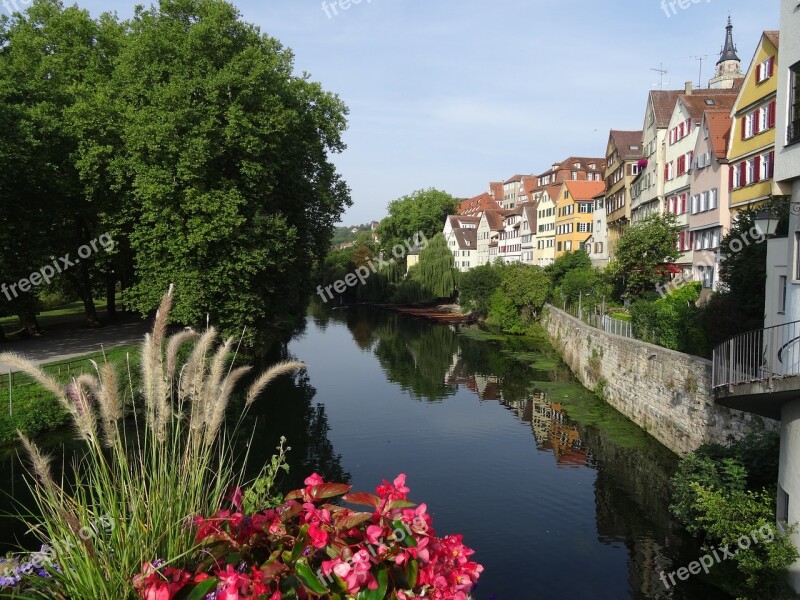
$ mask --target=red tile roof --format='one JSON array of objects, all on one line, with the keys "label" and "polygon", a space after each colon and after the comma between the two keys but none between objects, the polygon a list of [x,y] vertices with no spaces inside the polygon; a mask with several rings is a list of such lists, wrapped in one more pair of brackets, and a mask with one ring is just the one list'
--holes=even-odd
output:
[{"label": "red tile roof", "polygon": [[565,184],[574,200],[585,201],[594,199],[599,194],[605,190],[605,182],[601,181],[567,181]]},{"label": "red tile roof", "polygon": [[610,138],[613,142],[617,150],[621,160],[625,161],[639,158],[642,156],[643,130],[634,131],[610,130]]},{"label": "red tile roof", "polygon": [[699,90],[689,95],[682,95],[679,100],[686,108],[693,121],[699,122],[704,112],[708,110],[713,110],[717,109],[731,111],[738,95],[738,91],[734,90],[728,90],[728,94],[718,94],[709,95],[704,92],[709,90]]},{"label": "red tile roof", "polygon": [[500,204],[495,200],[491,196],[489,193],[484,193],[480,195],[465,201],[461,203],[458,212],[460,215],[467,216],[478,216],[486,210],[500,208]]},{"label": "red tile roof", "polygon": [[485,217],[491,230],[500,230],[504,228],[504,217],[513,211],[498,209],[491,209],[485,211],[483,216]]},{"label": "red tile roof", "polygon": [[517,182],[521,182],[523,178],[525,175],[518,174],[513,176],[504,182],[504,186],[506,184]]},{"label": "red tile roof", "polygon": [[777,49],[779,48],[779,44],[780,32],[773,30],[768,30],[763,32],[764,37],[765,37],[771,42],[773,46]]},{"label": "red tile roof", "polygon": [[713,152],[718,159],[723,159],[727,158],[728,145],[733,121],[728,110],[710,110],[705,112],[705,117],[707,124]]}]

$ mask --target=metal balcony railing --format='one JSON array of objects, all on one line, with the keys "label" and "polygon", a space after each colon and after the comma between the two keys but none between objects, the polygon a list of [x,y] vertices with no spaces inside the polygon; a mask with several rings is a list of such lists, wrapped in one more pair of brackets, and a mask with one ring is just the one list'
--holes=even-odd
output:
[{"label": "metal balcony railing", "polygon": [[773,379],[796,375],[800,375],[800,320],[786,324],[749,332],[731,338],[716,348],[713,353],[713,371],[712,380],[714,388],[757,382],[766,381],[771,385]]}]

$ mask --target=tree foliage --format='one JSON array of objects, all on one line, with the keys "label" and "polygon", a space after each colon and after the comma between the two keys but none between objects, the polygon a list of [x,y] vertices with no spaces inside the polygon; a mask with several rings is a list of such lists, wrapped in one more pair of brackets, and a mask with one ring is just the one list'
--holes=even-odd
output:
[{"label": "tree foliage", "polygon": [[381,245],[387,253],[391,253],[392,248],[414,239],[420,233],[429,240],[442,231],[446,217],[456,213],[457,200],[448,193],[432,188],[426,190],[419,190],[390,202],[388,208],[389,216],[382,221],[378,229],[378,233]]},{"label": "tree foliage", "polygon": [[411,278],[419,284],[425,295],[430,299],[448,299],[452,297],[457,287],[459,272],[455,266],[455,262],[453,254],[449,248],[443,234],[437,233],[420,253],[419,264],[412,268],[410,274]]},{"label": "tree foliage", "polygon": [[654,289],[654,285],[665,280],[664,264],[674,262],[681,254],[676,248],[676,241],[680,228],[673,214],[656,214],[647,218],[640,223],[627,228],[617,244],[615,259],[609,268],[616,278],[624,280],[625,295],[629,298],[639,297]]},{"label": "tree foliage", "polygon": [[560,286],[563,278],[568,273],[572,271],[588,271],[592,269],[592,264],[589,256],[586,251],[582,250],[567,252],[556,258],[552,264],[548,265],[545,269],[552,281],[554,287]]},{"label": "tree foliage", "polygon": [[328,157],[342,150],[347,110],[341,100],[304,75],[296,77],[292,52],[242,19],[235,7],[222,0],[165,0],[150,8],[138,7],[132,19],[123,23],[108,14],[93,20],[85,10],[64,7],[59,0],[38,0],[26,11],[0,23],[0,172],[3,230],[15,230],[16,242],[3,238],[0,266],[5,280],[29,275],[49,255],[75,254],[78,247],[102,233],[111,233],[117,245],[114,255],[94,256],[63,275],[69,289],[83,300],[91,319],[96,290],[124,286],[126,304],[144,314],[152,310],[171,282],[181,290],[173,317],[184,324],[205,321],[206,315],[228,332],[250,325],[250,332],[271,330],[302,311],[312,267],[326,255],[336,222],[350,202],[349,191]]},{"label": "tree foliage", "polygon": [[488,263],[476,267],[460,275],[459,282],[459,297],[461,304],[470,310],[479,313],[484,316],[488,315],[491,304],[491,298],[495,291],[500,286],[501,280],[498,268]]}]

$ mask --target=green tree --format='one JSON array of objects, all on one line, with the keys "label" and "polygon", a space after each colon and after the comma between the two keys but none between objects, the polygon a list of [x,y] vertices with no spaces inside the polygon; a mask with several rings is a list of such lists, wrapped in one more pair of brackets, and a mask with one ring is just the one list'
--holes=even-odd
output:
[{"label": "green tree", "polygon": [[113,86],[118,93],[119,123],[126,154],[115,168],[127,206],[120,225],[128,229],[136,262],[137,280],[126,293],[126,302],[144,314],[153,307],[171,282],[181,290],[173,314],[175,321],[190,323],[205,320],[206,313],[228,333],[249,325],[250,334],[285,327],[287,320],[302,315],[313,266],[326,255],[334,226],[345,207],[350,205],[349,191],[328,158],[342,149],[347,110],[342,101],[305,76],[295,76],[292,52],[242,19],[234,6],[221,0],[162,0],[159,7],[139,8],[127,26],[130,32],[114,69]]},{"label": "green tree", "polygon": [[487,322],[491,325],[498,327],[506,332],[515,334],[526,333],[533,322],[540,314],[542,309],[550,294],[551,284],[550,279],[541,267],[515,263],[514,264],[498,266],[501,279],[501,284],[491,297],[490,307]]},{"label": "green tree", "polygon": [[624,280],[625,296],[632,299],[643,296],[646,292],[653,291],[655,285],[665,280],[664,264],[674,262],[681,254],[676,248],[676,241],[680,228],[673,214],[657,214],[648,217],[640,223],[627,228],[617,244],[615,260],[608,267],[615,278]]},{"label": "green tree", "polygon": [[590,268],[588,269],[570,270],[561,278],[560,287],[554,298],[563,297],[568,303],[573,304],[582,300],[582,304],[587,307],[601,303],[604,297],[610,298],[611,292],[611,286],[607,284],[602,273],[596,269]]},{"label": "green tree", "polygon": [[484,316],[488,314],[491,304],[491,298],[500,285],[501,281],[499,271],[494,265],[486,264],[474,268],[460,275],[459,284],[459,294],[461,305]]},{"label": "green tree", "polygon": [[455,214],[458,203],[456,199],[446,192],[431,188],[426,190],[415,191],[410,195],[404,196],[389,203],[388,208],[389,216],[381,222],[378,231],[381,246],[388,254],[397,245],[414,240],[420,233],[427,239],[431,239],[438,233],[442,231],[447,216]]},{"label": "green tree", "polygon": [[555,259],[553,263],[544,268],[551,278],[554,287],[560,286],[563,278],[567,273],[575,270],[586,271],[591,270],[592,266],[590,258],[586,251],[582,250],[567,252]]},{"label": "green tree", "polygon": [[[15,164],[4,165],[17,190],[0,190],[3,207],[3,220],[10,224],[19,241],[3,243],[4,262],[15,264],[28,275],[51,261],[50,256],[76,255],[77,250],[108,231],[103,222],[103,214],[114,207],[109,203],[110,191],[101,194],[85,169],[97,144],[94,137],[100,127],[112,127],[116,120],[98,109],[112,71],[122,36],[120,25],[111,16],[92,21],[88,12],[74,7],[65,8],[59,0],[37,0],[26,11],[0,20],[0,105],[5,106],[14,124],[8,134],[18,150]],[[92,325],[98,322],[93,300],[97,282],[107,279],[113,269],[102,252],[94,252],[76,262],[58,278],[61,286],[68,288],[83,301],[87,318]],[[34,293],[29,293],[17,303],[25,306],[22,316],[24,324],[30,328]],[[28,249],[15,248],[23,240]]]},{"label": "green tree", "polygon": [[419,284],[426,298],[433,300],[438,299],[451,298],[455,292],[458,280],[459,272],[455,265],[455,259],[442,233],[436,233],[420,253],[419,262],[410,272],[410,277]]},{"label": "green tree", "polygon": [[[759,230],[755,226],[755,210],[746,210],[739,213],[731,225],[730,232],[720,242],[721,265],[720,270],[720,290],[711,297],[705,306],[702,319],[703,327],[712,347],[735,335],[763,327],[765,303],[767,245]],[[788,222],[787,204],[772,200],[773,209],[779,214],[778,235],[786,235]]]}]

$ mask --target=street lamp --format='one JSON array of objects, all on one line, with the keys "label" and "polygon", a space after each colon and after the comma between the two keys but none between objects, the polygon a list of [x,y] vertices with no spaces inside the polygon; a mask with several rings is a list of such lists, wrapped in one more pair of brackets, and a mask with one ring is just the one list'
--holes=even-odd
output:
[{"label": "street lamp", "polygon": [[770,208],[765,208],[758,211],[755,216],[755,225],[764,237],[769,237],[775,235],[779,219],[778,215]]}]

